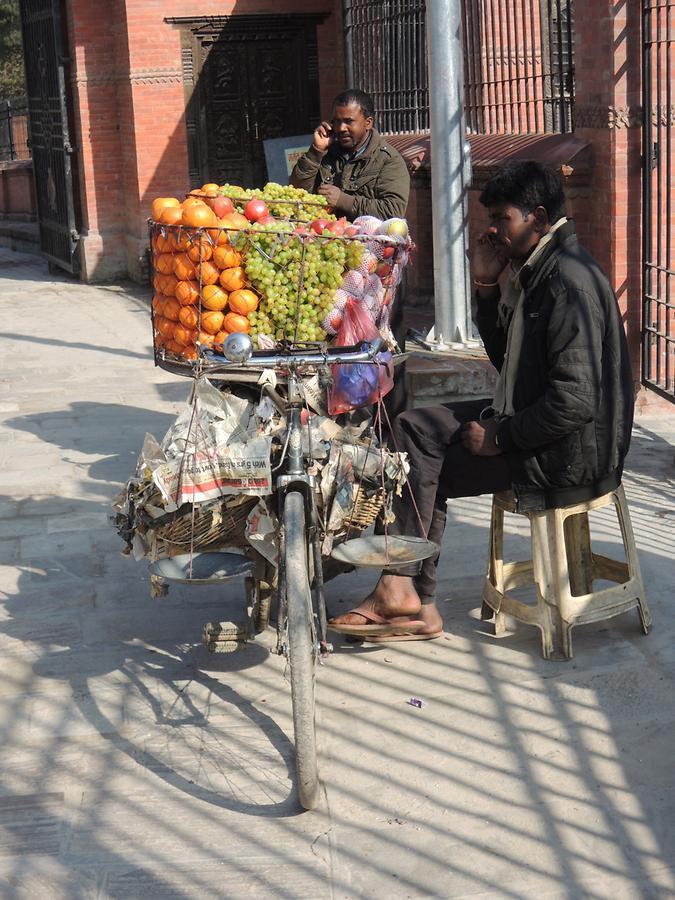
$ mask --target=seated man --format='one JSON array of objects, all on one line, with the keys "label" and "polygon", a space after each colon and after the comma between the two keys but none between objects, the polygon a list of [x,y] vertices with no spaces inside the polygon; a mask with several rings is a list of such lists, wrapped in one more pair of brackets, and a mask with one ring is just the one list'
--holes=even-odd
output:
[{"label": "seated man", "polygon": [[298,159],[290,178],[291,185],[325,196],[337,216],[344,216],[351,220],[363,215],[371,215],[383,219],[405,216],[410,188],[410,178],[405,162],[399,153],[387,143],[374,127],[374,103],[369,95],[359,90],[347,90],[334,99],[331,123],[323,121],[314,132],[312,147]]},{"label": "seated man", "polygon": [[[476,322],[489,357],[500,373],[493,400],[461,402],[403,412],[392,427],[397,447],[410,455],[409,483],[420,517],[406,492],[395,503],[396,522],[390,533],[426,536],[440,546],[445,525],[447,499],[513,489],[520,510],[538,510],[567,505],[604,494],[619,484],[629,445],[633,414],[633,384],[625,336],[617,301],[604,273],[578,242],[573,222],[564,216],[564,194],[557,178],[535,161],[506,164],[487,184],[479,199],[487,209],[491,224],[470,249],[477,304]],[[437,558],[390,573],[383,573],[373,591],[357,609],[331,620],[331,628],[369,640],[419,640],[441,636],[443,623],[435,603]],[[504,287],[498,284],[508,266]]]}]

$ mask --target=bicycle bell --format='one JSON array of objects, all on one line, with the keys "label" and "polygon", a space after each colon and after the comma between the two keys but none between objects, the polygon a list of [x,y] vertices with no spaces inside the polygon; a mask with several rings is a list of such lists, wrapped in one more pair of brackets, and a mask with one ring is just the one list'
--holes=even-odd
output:
[{"label": "bicycle bell", "polygon": [[242,363],[246,361],[251,357],[253,349],[251,340],[247,333],[239,332],[233,332],[223,341],[223,354],[227,360],[233,363]]}]

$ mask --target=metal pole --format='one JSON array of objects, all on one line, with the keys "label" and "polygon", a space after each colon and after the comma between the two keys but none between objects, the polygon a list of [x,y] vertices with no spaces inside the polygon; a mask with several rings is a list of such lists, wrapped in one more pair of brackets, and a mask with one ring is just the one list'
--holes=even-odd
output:
[{"label": "metal pole", "polygon": [[454,343],[465,344],[471,335],[469,274],[466,253],[468,245],[468,214],[467,193],[471,175],[470,151],[466,136],[464,109],[464,74],[461,8],[461,0],[427,0],[426,8],[431,144],[431,180],[433,235],[435,320],[434,338],[440,347]]},{"label": "metal pole", "polygon": [[346,84],[347,88],[354,88],[354,82],[353,36],[353,23],[352,0],[343,0],[342,6],[345,67]]}]

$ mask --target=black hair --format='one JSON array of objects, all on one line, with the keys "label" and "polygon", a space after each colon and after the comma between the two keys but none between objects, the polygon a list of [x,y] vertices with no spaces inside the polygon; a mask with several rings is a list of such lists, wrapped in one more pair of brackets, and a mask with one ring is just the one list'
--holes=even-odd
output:
[{"label": "black hair", "polygon": [[348,106],[354,104],[359,106],[365,118],[375,118],[375,107],[373,98],[368,94],[361,90],[357,89],[347,89],[336,97],[333,102],[333,108],[340,106]]},{"label": "black hair", "polygon": [[526,214],[531,212],[538,206],[543,206],[548,215],[549,222],[554,223],[565,211],[565,197],[560,179],[556,174],[535,160],[505,163],[488,181],[479,197],[480,203],[486,207],[506,203],[516,207]]}]

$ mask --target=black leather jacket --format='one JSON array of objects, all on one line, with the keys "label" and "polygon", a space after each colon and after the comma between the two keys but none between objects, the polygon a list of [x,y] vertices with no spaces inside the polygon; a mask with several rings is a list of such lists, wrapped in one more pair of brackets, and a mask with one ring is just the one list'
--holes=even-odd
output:
[{"label": "black leather jacket", "polygon": [[[525,264],[520,277],[525,290],[523,343],[514,388],[514,416],[502,420],[498,428],[498,445],[508,454],[514,490],[521,511],[566,505],[602,495],[619,484],[630,439],[633,418],[634,390],[626,338],[616,298],[599,264],[579,245],[572,220],[563,225],[531,270]],[[497,299],[478,299],[476,323],[492,363],[501,370],[506,346],[507,327],[501,326],[497,318]]]}]

